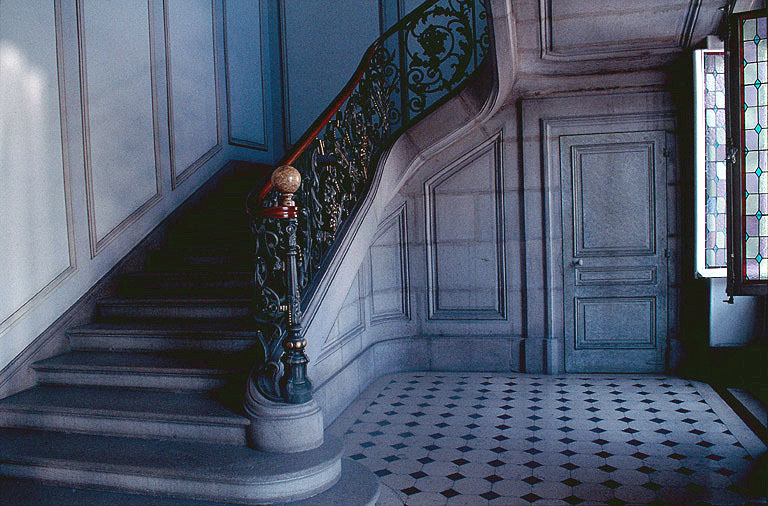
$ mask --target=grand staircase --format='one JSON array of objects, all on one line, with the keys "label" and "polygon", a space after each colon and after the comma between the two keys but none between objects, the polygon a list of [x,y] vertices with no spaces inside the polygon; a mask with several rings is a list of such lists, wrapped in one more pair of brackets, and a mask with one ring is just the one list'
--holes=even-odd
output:
[{"label": "grand staircase", "polygon": [[375,502],[378,486],[360,465],[342,458],[342,446],[339,440],[328,438],[320,448],[293,454],[262,453],[246,446],[247,419],[240,408],[248,369],[259,360],[256,334],[248,317],[252,279],[248,223],[243,205],[247,193],[266,172],[248,169],[235,169],[191,211],[170,228],[164,245],[148,254],[144,270],[120,276],[113,296],[99,300],[93,323],[69,329],[70,352],[34,363],[38,385],[0,401],[0,503],[4,505],[189,505],[285,503],[307,505],[370,505]]},{"label": "grand staircase", "polygon": [[97,302],[91,323],[67,330],[68,352],[32,364],[38,384],[0,401],[0,504],[5,506],[281,504],[299,506],[373,506],[380,492],[375,473],[343,456],[342,442],[323,435],[322,414],[307,377],[307,343],[322,336],[304,329],[303,307],[323,290],[315,292],[347,237],[354,240],[356,217],[364,220],[381,180],[384,158],[397,148],[398,138],[476,81],[484,93],[494,88],[491,16],[487,0],[427,0],[373,41],[347,84],[281,160],[278,168],[235,163],[225,176],[215,178],[173,217],[174,223],[147,237],[154,245],[137,271],[121,275]]}]

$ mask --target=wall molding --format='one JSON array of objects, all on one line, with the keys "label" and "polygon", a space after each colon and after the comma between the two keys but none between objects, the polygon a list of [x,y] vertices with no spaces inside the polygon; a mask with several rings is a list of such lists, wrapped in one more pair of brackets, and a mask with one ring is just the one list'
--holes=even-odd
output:
[{"label": "wall molding", "polygon": [[371,249],[379,238],[393,227],[397,227],[399,246],[399,257],[401,296],[401,310],[376,312],[372,257],[370,268],[369,283],[370,305],[370,321],[372,326],[391,320],[411,320],[410,299],[410,276],[407,225],[407,203],[403,202],[397,209],[382,221],[372,243]]},{"label": "wall molding", "polygon": [[58,96],[59,105],[64,199],[69,265],[0,322],[0,336],[8,331],[27,314],[45,300],[53,291],[57,287],[77,270],[77,264],[73,215],[71,169],[71,162],[69,146],[69,132],[67,127],[68,107],[66,96],[67,86],[65,76],[63,26],[61,0],[54,0],[53,4],[54,14],[54,25],[56,44],[56,56]]},{"label": "wall molding", "polygon": [[[324,412],[324,423],[329,426],[345,408],[373,381],[380,376],[407,371],[499,372],[503,373],[511,371],[527,372],[518,367],[511,351],[524,343],[525,339],[476,335],[468,336],[445,335],[435,336],[409,334],[375,341],[363,347],[334,372],[318,381],[314,389],[314,396]],[[460,349],[477,350],[474,354],[453,353],[458,340]],[[351,384],[350,376],[355,380],[356,384]],[[310,376],[315,376],[310,369]]]},{"label": "wall molding", "polygon": [[[364,293],[363,269],[360,269],[357,274],[358,298],[356,302],[358,319],[356,324],[342,332],[341,329],[339,335],[332,338],[333,331],[326,337],[320,354],[317,361],[320,362],[337,351],[349,341],[364,331],[366,327],[365,322]],[[338,314],[335,322],[338,323]]]},{"label": "wall molding", "polygon": [[288,42],[286,36],[287,26],[284,0],[277,0],[278,7],[279,49],[281,76],[280,83],[281,83],[283,102],[282,110],[283,120],[283,135],[284,149],[287,150],[292,146],[291,129],[290,82],[288,63]]},{"label": "wall molding", "polygon": [[[504,211],[502,147],[503,132],[500,131],[488,139],[470,150],[424,182],[424,197],[425,205],[427,302],[429,320],[507,320],[506,279],[506,266],[505,215]],[[492,153],[494,166],[493,189],[495,204],[493,210],[488,210],[494,221],[496,240],[496,270],[497,280],[496,305],[495,309],[451,308],[441,308],[439,300],[439,274],[437,264],[437,239],[436,220],[437,210],[435,206],[437,188],[452,176],[464,169],[475,160],[488,153]]]},{"label": "wall molding", "polygon": [[211,20],[212,50],[214,73],[215,106],[216,114],[216,144],[180,172],[177,166],[175,148],[174,125],[173,94],[170,31],[170,25],[168,15],[168,6],[169,0],[162,0],[163,11],[164,43],[166,74],[166,87],[168,122],[170,165],[171,171],[171,189],[174,190],[214,156],[223,148],[222,137],[222,125],[220,107],[220,77],[217,46],[216,13],[216,7],[215,0],[211,0]]},{"label": "wall molding", "polygon": [[84,15],[83,0],[76,0],[77,32],[79,56],[78,62],[80,78],[81,114],[83,134],[84,168],[89,240],[91,253],[91,258],[95,258],[107,245],[137,221],[142,216],[162,199],[161,160],[159,149],[159,129],[157,83],[157,68],[154,31],[154,18],[152,10],[152,0],[147,0],[151,90],[156,186],[156,192],[117,225],[101,239],[97,238],[95,207],[95,198],[93,186],[93,167],[91,158],[90,120],[87,69],[86,43],[84,28]]},{"label": "wall molding", "polygon": [[222,0],[223,10],[223,32],[224,68],[227,112],[227,131],[230,144],[260,150],[267,151],[269,148],[267,140],[267,134],[269,127],[267,120],[267,113],[268,107],[267,98],[268,92],[265,82],[265,76],[264,69],[268,60],[265,56],[264,47],[264,29],[263,8],[260,3],[258,8],[259,16],[259,34],[261,58],[262,65],[260,71],[262,90],[262,105],[264,113],[262,119],[264,138],[262,142],[255,141],[237,138],[232,135],[232,125],[231,104],[230,97],[231,93],[230,88],[229,55],[227,39],[228,26],[227,17],[227,0]]},{"label": "wall molding", "polygon": [[689,47],[691,42],[698,18],[702,0],[690,0],[682,26],[681,32],[675,41],[667,40],[647,41],[643,43],[636,41],[626,41],[622,43],[591,45],[586,49],[576,47],[572,50],[557,49],[554,45],[554,32],[552,16],[552,0],[539,0],[539,10],[541,58],[545,60],[558,61],[579,61],[609,59],[626,58],[673,53],[678,52]]}]

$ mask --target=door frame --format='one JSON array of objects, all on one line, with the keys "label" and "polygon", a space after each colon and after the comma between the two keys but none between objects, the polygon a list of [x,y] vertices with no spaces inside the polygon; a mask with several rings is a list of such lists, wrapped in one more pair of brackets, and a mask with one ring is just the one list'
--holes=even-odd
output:
[{"label": "door frame", "polygon": [[[657,373],[663,371],[667,349],[666,345],[669,331],[669,312],[667,302],[669,290],[669,263],[667,255],[669,237],[667,147],[669,131],[645,129],[628,132],[562,135],[558,136],[560,165],[561,226],[562,248],[560,252],[563,267],[564,365],[565,372],[616,372]],[[576,178],[574,156],[578,156],[575,148],[588,152],[596,147],[600,153],[608,153],[613,150],[650,149],[650,174],[645,179],[649,186],[650,204],[648,230],[653,240],[648,249],[628,248],[602,252],[576,251],[580,242],[576,214],[579,207],[577,193],[581,187]],[[614,344],[601,348],[579,347],[577,343],[579,315],[579,300],[586,304],[597,302],[606,303],[620,300],[649,301],[652,294],[653,302],[650,312],[653,346],[637,347]],[[590,286],[586,283],[579,288],[577,267],[569,266],[569,260],[577,257],[589,262],[583,272],[595,267],[612,268],[615,272],[624,269],[644,269],[649,258],[654,259],[647,276],[652,282],[602,284],[598,286]],[[610,352],[614,352],[614,360],[604,360]],[[610,143],[605,139],[612,136],[616,143]],[[579,364],[579,356],[588,362]]]},{"label": "door frame", "polygon": [[[525,207],[524,228],[525,239],[524,244],[526,262],[531,263],[541,257],[544,273],[528,268],[524,275],[529,297],[525,305],[525,348],[531,348],[534,354],[525,349],[526,371],[554,374],[565,371],[564,263],[563,254],[559,137],[563,135],[616,133],[649,130],[662,130],[667,132],[667,149],[670,154],[667,158],[667,248],[672,252],[671,259],[676,259],[677,244],[673,239],[679,228],[676,220],[680,210],[678,197],[679,179],[676,133],[677,118],[668,95],[659,93],[638,93],[615,95],[587,95],[527,100],[523,101],[523,175]],[[678,293],[668,288],[667,307],[667,339],[673,338],[678,319]],[[677,268],[673,261],[668,276],[669,288],[677,277],[673,269]],[[541,286],[543,296],[531,298],[531,289]],[[536,192],[541,200],[540,207],[530,201]],[[539,128],[536,136],[530,130],[535,124]],[[628,112],[644,105],[646,110]],[[541,221],[534,219],[536,211],[540,213]],[[629,111],[611,113],[612,109]],[[584,110],[600,114],[584,114]],[[540,365],[534,361],[540,357]]]}]

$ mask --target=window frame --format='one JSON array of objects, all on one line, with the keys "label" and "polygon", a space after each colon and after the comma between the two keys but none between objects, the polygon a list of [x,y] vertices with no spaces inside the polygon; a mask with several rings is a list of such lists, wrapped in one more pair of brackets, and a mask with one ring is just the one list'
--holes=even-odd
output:
[{"label": "window frame", "polygon": [[[707,214],[706,206],[707,200],[706,187],[707,183],[706,172],[706,154],[707,150],[706,135],[706,109],[704,93],[705,89],[704,60],[706,54],[720,54],[725,58],[725,48],[701,49],[693,51],[694,135],[694,182],[695,192],[694,196],[695,214],[695,273],[697,277],[714,278],[723,278],[727,276],[727,267],[708,267],[706,261],[706,228]],[[726,250],[728,246],[728,240],[726,235]],[[727,75],[723,78],[727,82]],[[728,179],[726,169],[726,180]]]},{"label": "window frame", "polygon": [[728,139],[727,168],[727,243],[728,247],[727,266],[728,271],[726,292],[730,295],[768,295],[768,280],[746,280],[744,253],[745,221],[743,195],[745,190],[744,175],[744,152],[745,148],[744,121],[744,88],[742,82],[744,57],[743,53],[742,32],[743,20],[753,18],[766,17],[766,9],[758,9],[742,13],[732,14],[729,20],[728,40],[726,44],[726,100],[728,109],[726,117],[726,134]]}]

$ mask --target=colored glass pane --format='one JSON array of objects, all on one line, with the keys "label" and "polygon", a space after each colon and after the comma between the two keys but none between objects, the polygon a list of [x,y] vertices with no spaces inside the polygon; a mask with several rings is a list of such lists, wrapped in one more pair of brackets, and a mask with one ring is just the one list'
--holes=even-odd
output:
[{"label": "colored glass pane", "polygon": [[703,68],[704,76],[702,93],[704,97],[705,173],[705,196],[703,204],[705,208],[704,232],[705,268],[724,268],[726,264],[726,124],[725,97],[725,58],[723,52],[706,52],[703,56]]},{"label": "colored glass pane", "polygon": [[741,49],[742,63],[740,83],[743,100],[742,131],[744,145],[743,160],[743,193],[744,268],[744,281],[768,280],[768,82],[768,52],[765,47],[768,42],[766,17],[754,17],[741,20]]}]

